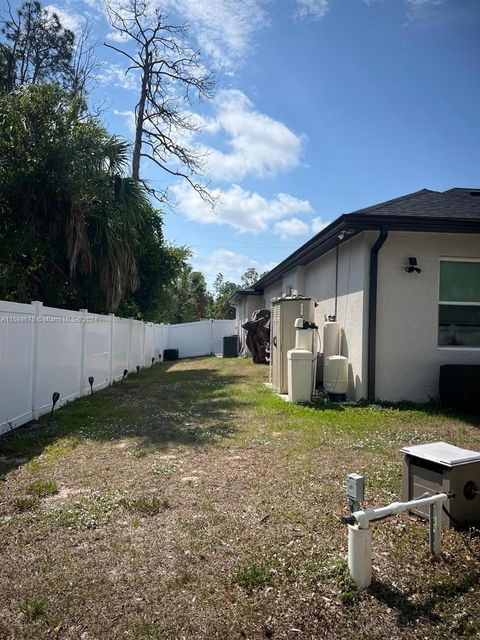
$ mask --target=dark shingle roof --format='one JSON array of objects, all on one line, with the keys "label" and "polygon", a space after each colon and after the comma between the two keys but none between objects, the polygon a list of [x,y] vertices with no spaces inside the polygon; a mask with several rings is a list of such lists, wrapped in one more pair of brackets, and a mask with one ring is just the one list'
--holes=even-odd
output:
[{"label": "dark shingle roof", "polygon": [[370,216],[374,215],[389,216],[402,216],[420,218],[440,218],[453,220],[458,219],[480,219],[480,189],[453,188],[444,192],[441,192],[425,189],[369,207],[355,211],[347,215],[361,215]]}]

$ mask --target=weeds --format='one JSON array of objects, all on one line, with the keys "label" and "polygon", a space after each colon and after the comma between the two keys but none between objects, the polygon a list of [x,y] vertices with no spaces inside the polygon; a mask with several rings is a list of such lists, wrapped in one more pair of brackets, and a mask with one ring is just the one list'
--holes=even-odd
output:
[{"label": "weeds", "polygon": [[172,474],[181,467],[176,463],[165,463],[163,464],[156,464],[152,466],[152,472],[156,475],[167,476]]},{"label": "weeds", "polygon": [[19,497],[15,499],[13,504],[14,508],[17,512],[24,512],[28,511],[32,509],[36,506],[38,502],[38,498],[35,496],[26,496],[24,497]]},{"label": "weeds", "polygon": [[160,498],[156,496],[139,495],[132,497],[124,498],[123,503],[126,508],[131,512],[140,514],[144,516],[154,516],[170,507],[170,501],[166,498]]},{"label": "weeds", "polygon": [[53,495],[58,492],[57,483],[53,480],[49,480],[39,479],[30,483],[27,487],[27,492],[31,495],[36,497],[41,498]]},{"label": "weeds", "polygon": [[27,599],[23,600],[20,605],[20,610],[23,614],[29,621],[33,621],[47,617],[46,607],[47,601],[44,597],[34,597]]},{"label": "weeds", "polygon": [[264,561],[259,561],[254,559],[250,559],[244,564],[238,567],[235,572],[234,578],[238,585],[250,592],[257,588],[265,586],[269,580],[271,569],[269,565]]},{"label": "weeds", "polygon": [[96,529],[109,523],[118,513],[121,508],[123,498],[111,498],[107,496],[97,495],[82,500],[67,502],[52,512],[50,516],[55,523],[61,527],[69,529],[87,530],[88,529]]}]

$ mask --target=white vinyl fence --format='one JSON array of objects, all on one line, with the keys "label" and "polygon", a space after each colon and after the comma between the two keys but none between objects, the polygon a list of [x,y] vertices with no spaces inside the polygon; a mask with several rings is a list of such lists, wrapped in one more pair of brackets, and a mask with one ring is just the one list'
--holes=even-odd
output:
[{"label": "white vinyl fence", "polygon": [[0,301],[0,435],[50,411],[54,392],[61,394],[56,408],[90,391],[89,377],[93,377],[93,391],[100,389],[122,378],[125,370],[132,373],[137,367],[148,367],[162,358],[164,349],[177,348],[181,358],[221,353],[223,336],[237,334],[236,320],[211,320],[175,325],[154,324],[135,320],[89,313],[85,310],[73,311],[46,307],[40,302],[25,304]]}]

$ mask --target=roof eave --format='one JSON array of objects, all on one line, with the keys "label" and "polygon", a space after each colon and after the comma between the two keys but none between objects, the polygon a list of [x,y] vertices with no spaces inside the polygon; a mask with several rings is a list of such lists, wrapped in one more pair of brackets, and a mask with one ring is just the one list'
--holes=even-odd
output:
[{"label": "roof eave", "polygon": [[[381,215],[369,214],[370,215],[352,213],[342,215],[280,263],[253,285],[254,289],[260,293],[280,280],[284,274],[298,266],[303,266],[320,257],[343,242],[350,239],[364,231],[384,229],[394,231],[432,232],[449,233],[480,233],[480,220],[468,218],[458,218],[454,220],[440,217],[402,216]],[[338,238],[341,231],[349,228],[354,231],[344,238]]]}]

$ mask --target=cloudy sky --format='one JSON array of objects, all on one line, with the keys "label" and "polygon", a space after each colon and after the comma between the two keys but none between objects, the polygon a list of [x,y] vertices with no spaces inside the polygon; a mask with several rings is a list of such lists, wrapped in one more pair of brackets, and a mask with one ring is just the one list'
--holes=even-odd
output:
[{"label": "cloudy sky", "polygon": [[[214,101],[194,107],[204,130],[195,142],[209,154],[205,176],[218,203],[213,211],[185,184],[168,181],[178,206],[165,214],[166,238],[193,248],[195,266],[202,269],[211,283],[218,272],[235,281],[249,265],[264,271],[280,261],[338,215],[422,188],[443,189],[455,186],[480,187],[480,0],[151,0],[160,4],[175,21],[189,24],[193,45],[201,50],[205,67],[215,70],[218,81]],[[101,64],[93,99],[107,107],[102,117],[109,129],[132,140],[133,110],[138,96],[138,78],[126,69],[124,59],[101,45],[96,52]],[[59,0],[49,6],[58,12],[66,26],[76,29],[82,19],[89,17],[99,43],[118,40],[108,23],[103,0]],[[165,176],[151,164],[142,168],[153,186],[165,186]]]}]

